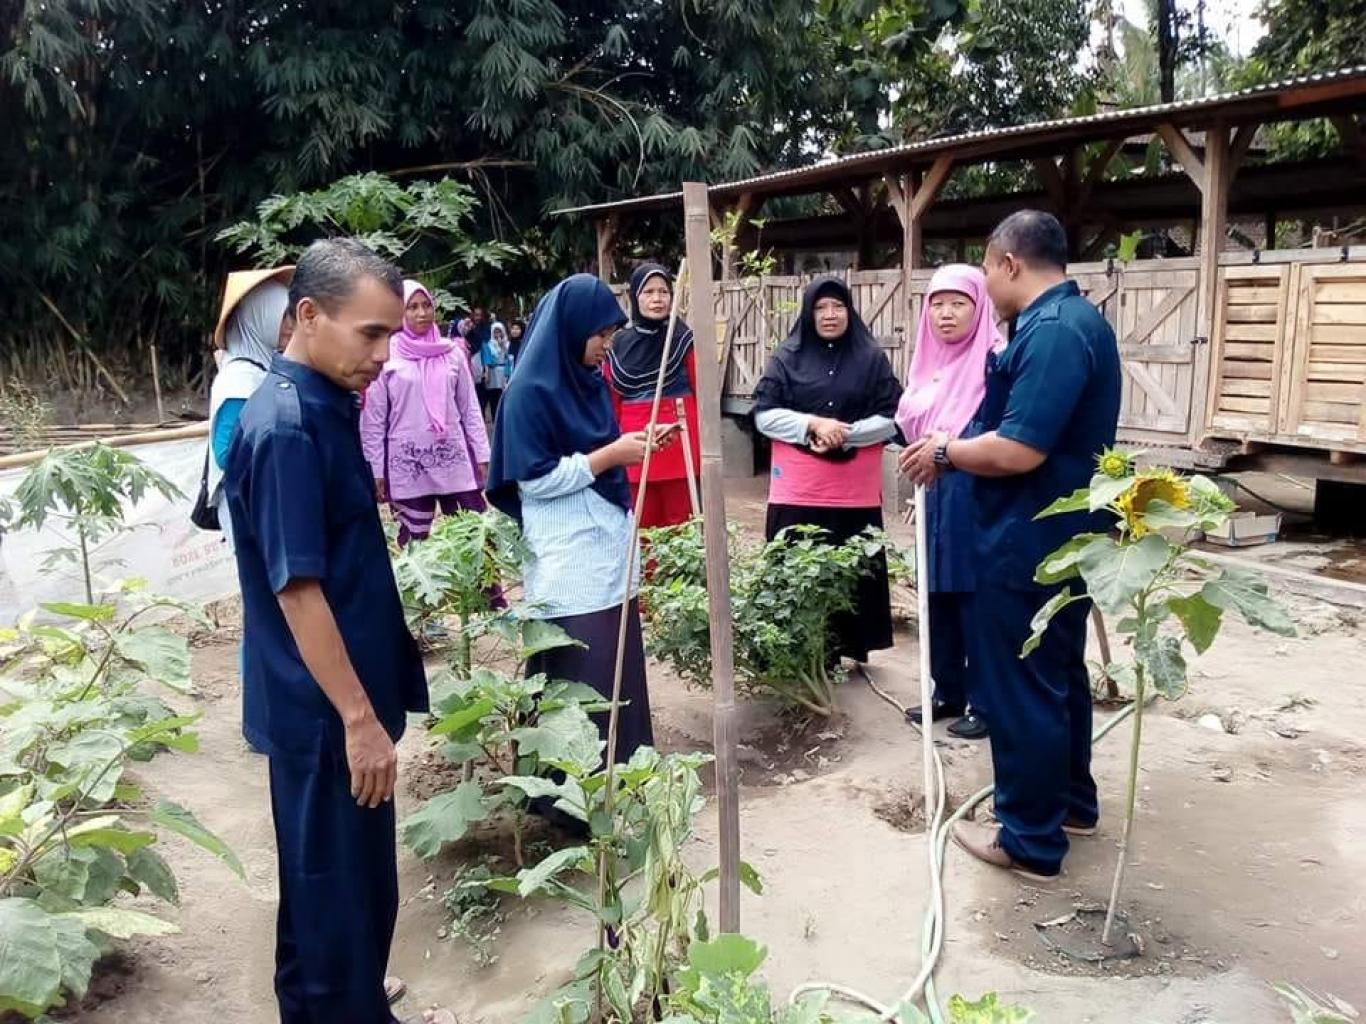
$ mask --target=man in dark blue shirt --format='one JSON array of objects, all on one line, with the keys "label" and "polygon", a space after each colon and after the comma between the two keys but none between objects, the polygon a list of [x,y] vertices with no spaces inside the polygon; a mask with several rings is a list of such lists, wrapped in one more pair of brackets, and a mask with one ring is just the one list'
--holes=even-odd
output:
[{"label": "man in dark blue shirt", "polygon": [[233,524],[244,609],[244,734],[253,747],[267,755],[279,861],[276,989],[282,1024],[390,1024],[384,980],[398,904],[393,797],[397,767],[395,743],[403,734],[407,712],[428,709],[423,664],[405,622],[358,433],[356,394],[377,376],[388,357],[389,339],[403,319],[399,271],[352,239],[315,242],[299,260],[289,291],[296,326],[283,356],[275,356],[268,376],[244,407],[226,458],[224,487]]},{"label": "man in dark blue shirt", "polygon": [[1088,484],[1099,452],[1114,443],[1121,395],[1121,369],[1114,331],[1066,276],[1067,243],[1062,226],[1050,214],[1023,210],[1001,222],[989,241],[984,262],[988,291],[998,311],[1014,323],[1009,344],[988,360],[986,396],[962,439],[934,435],[910,446],[902,457],[902,467],[918,483],[931,484],[941,471],[971,473],[976,510],[978,586],[971,654],[990,706],[997,827],[964,821],[957,826],[954,839],[976,857],[1036,879],[1056,877],[1068,847],[1067,835],[1094,835],[1099,812],[1091,770],[1091,694],[1085,656],[1087,601],[1072,602],[1053,619],[1039,647],[1025,659],[1019,656],[1035,614],[1057,590],[1034,583],[1037,563],[1073,535],[1096,527],[1085,513],[1034,520],[1050,502]]}]

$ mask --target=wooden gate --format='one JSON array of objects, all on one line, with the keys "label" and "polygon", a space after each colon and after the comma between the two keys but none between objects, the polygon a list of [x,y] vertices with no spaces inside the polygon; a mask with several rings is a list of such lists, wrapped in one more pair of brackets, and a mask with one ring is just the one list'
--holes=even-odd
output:
[{"label": "wooden gate", "polygon": [[1281,404],[1280,390],[1283,373],[1284,334],[1290,281],[1294,267],[1283,265],[1220,267],[1216,297],[1211,386],[1208,422],[1215,429],[1244,433],[1275,433]]},{"label": "wooden gate", "polygon": [[1360,451],[1366,444],[1366,266],[1359,264],[1296,265],[1295,278],[1290,284],[1292,309],[1285,320],[1293,329],[1292,354],[1279,378],[1285,397],[1279,423],[1279,433],[1345,444]]},{"label": "wooden gate", "polygon": [[1185,443],[1190,426],[1196,345],[1200,344],[1197,322],[1199,271],[1193,260],[1168,260],[1152,270],[1133,263],[1118,272],[1117,301],[1108,307],[1118,341],[1124,377],[1119,426],[1126,439],[1162,443]]}]

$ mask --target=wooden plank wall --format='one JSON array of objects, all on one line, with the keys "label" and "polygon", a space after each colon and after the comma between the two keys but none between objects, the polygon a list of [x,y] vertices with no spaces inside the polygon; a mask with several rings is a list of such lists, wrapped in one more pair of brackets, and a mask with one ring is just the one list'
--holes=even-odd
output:
[{"label": "wooden plank wall", "polygon": [[[1115,328],[1125,366],[1120,436],[1128,442],[1184,445],[1189,437],[1266,442],[1321,449],[1366,452],[1366,250],[1309,250],[1252,254],[1230,253],[1221,257],[1214,338],[1197,337],[1198,260],[1178,259],[1073,265],[1068,272]],[[717,282],[717,314],[726,362],[724,396],[742,400],[751,397],[771,350],[789,334],[809,277],[776,276]],[[933,270],[912,271],[908,301],[899,269],[845,272],[855,303],[903,381],[908,370],[915,326]],[[1204,343],[1211,345],[1209,395],[1192,394],[1195,362]],[[626,307],[624,288],[613,288]]]}]

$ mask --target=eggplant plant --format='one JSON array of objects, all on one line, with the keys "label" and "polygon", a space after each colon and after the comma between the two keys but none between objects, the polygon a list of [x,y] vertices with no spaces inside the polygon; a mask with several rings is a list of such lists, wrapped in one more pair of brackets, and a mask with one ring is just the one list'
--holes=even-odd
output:
[{"label": "eggplant plant", "polygon": [[1218,567],[1191,549],[1191,537],[1199,530],[1211,531],[1224,524],[1237,506],[1211,480],[1200,475],[1184,476],[1165,468],[1138,468],[1134,454],[1113,448],[1102,453],[1089,485],[1050,504],[1038,517],[1083,512],[1106,518],[1115,532],[1082,532],[1045,557],[1036,570],[1036,582],[1058,588],[1032,620],[1033,631],[1021,650],[1022,658],[1036,649],[1054,616],[1072,603],[1093,600],[1133,647],[1133,664],[1106,666],[1106,675],[1131,684],[1134,703],[1123,830],[1102,939],[1109,945],[1122,887],[1134,820],[1144,710],[1151,689],[1170,701],[1184,696],[1188,686],[1186,649],[1201,655],[1214,643],[1226,614],[1237,613],[1251,626],[1287,636],[1295,634],[1294,622],[1270,596],[1264,580],[1243,569]]},{"label": "eggplant plant", "polygon": [[144,616],[167,608],[201,617],[194,609],[148,595],[136,582],[120,585],[108,603],[43,605],[58,624],[41,624],[33,613],[0,632],[0,935],[0,1007],[33,1019],[85,992],[95,962],[115,940],[177,932],[173,923],[115,902],[119,894],[147,892],[172,906],[180,902],[175,872],[155,850],[161,834],[177,833],[221,859],[240,877],[243,869],[230,848],[180,805],[167,799],[150,802],[129,770],[166,752],[196,752],[195,715],[180,714],[155,692],[162,687],[182,694],[190,689],[190,661],[187,641]]}]

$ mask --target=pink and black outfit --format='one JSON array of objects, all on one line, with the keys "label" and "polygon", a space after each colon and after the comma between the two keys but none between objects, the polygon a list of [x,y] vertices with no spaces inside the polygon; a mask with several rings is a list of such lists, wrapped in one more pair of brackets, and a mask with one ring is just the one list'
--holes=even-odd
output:
[{"label": "pink and black outfit", "polygon": [[[464,348],[440,336],[434,322],[422,336],[412,332],[406,323],[392,336],[390,357],[379,377],[367,388],[360,429],[363,448],[375,479],[384,481],[388,498],[400,525],[399,544],[429,536],[437,510],[450,514],[460,510],[484,511],[486,505],[481,490],[480,466],[489,462],[489,442]],[[418,291],[431,295],[416,281],[404,281],[404,304]]]},{"label": "pink and black outfit", "polygon": [[[882,528],[882,448],[896,433],[892,419],[902,392],[888,360],[854,308],[848,287],[836,277],[815,279],[805,290],[800,315],[788,338],[775,350],[755,391],[756,427],[773,441],[766,537],[771,540],[789,526],[810,525],[822,528],[831,544],[841,544],[870,527]],[[845,657],[864,663],[870,651],[892,647],[893,635],[886,561],[880,557],[877,567],[863,578],[855,595],[855,608],[832,620],[832,658]],[[844,449],[818,452],[807,441],[811,417],[834,418],[851,427]],[[835,297],[848,308],[848,326],[843,336],[828,341],[817,334],[814,309],[819,299]]]}]

